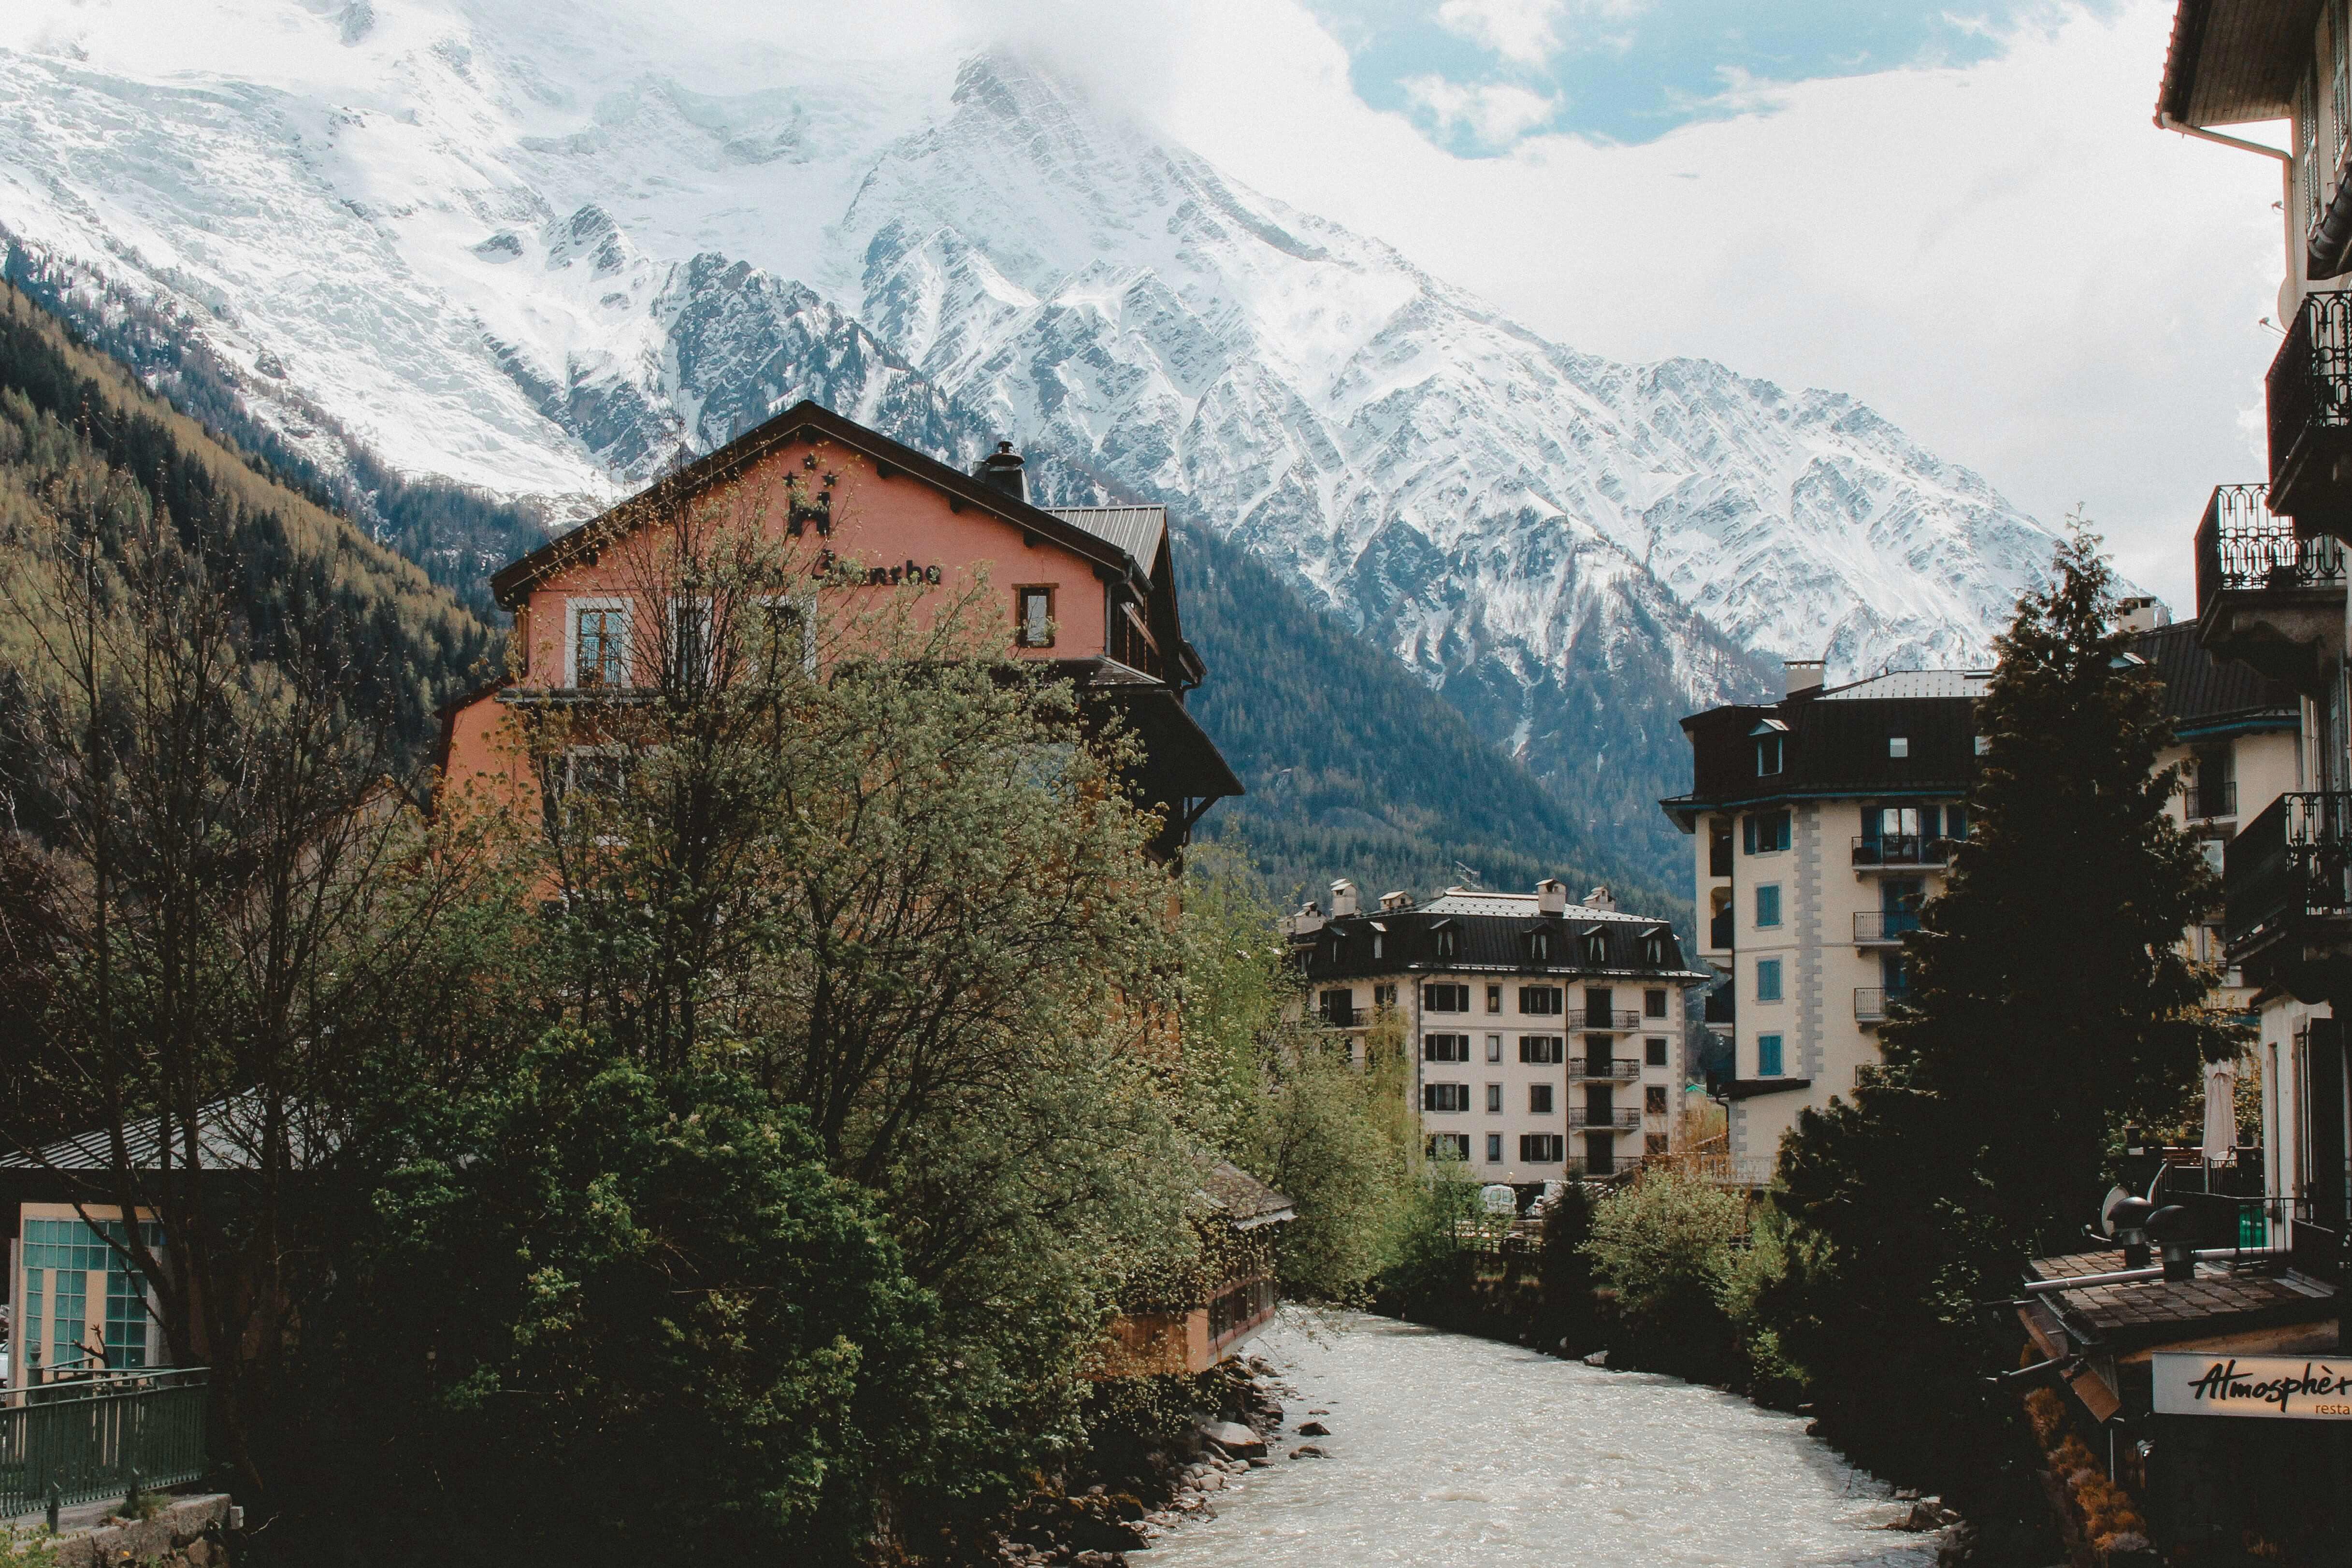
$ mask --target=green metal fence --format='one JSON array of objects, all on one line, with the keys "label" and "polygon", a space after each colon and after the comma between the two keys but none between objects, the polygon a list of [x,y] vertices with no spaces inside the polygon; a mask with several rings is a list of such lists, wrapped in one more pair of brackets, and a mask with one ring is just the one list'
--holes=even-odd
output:
[{"label": "green metal fence", "polygon": [[161,1489],[199,1480],[207,1469],[205,1423],[208,1396],[206,1368],[177,1368],[96,1375],[0,1394],[0,1519],[41,1511],[52,1502],[67,1507],[122,1496],[132,1488]]}]

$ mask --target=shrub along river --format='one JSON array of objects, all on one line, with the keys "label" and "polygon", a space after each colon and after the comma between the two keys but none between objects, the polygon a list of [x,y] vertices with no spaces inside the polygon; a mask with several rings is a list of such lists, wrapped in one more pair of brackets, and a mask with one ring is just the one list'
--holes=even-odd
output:
[{"label": "shrub along river", "polygon": [[[1604,1371],[1513,1346],[1361,1314],[1310,1315],[1287,1308],[1249,1349],[1275,1364],[1284,1384],[1285,1427],[1269,1440],[1270,1468],[1253,1469],[1213,1496],[1217,1518],[1181,1524],[1133,1559],[1138,1568],[1261,1568],[1288,1564],[1437,1564],[1521,1568],[1539,1561],[1612,1568],[1672,1564],[1841,1564],[1930,1568],[1937,1538],[1887,1530],[1909,1508],[1805,1431],[1806,1421],[1669,1377]],[[1328,1436],[1297,1435],[1310,1420],[1328,1427]],[[1330,1457],[1291,1458],[1307,1443]]]}]

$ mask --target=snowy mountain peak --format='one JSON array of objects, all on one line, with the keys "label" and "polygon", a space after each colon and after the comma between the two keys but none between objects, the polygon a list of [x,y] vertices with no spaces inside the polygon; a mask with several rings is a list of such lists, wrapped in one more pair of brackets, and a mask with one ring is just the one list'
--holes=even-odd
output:
[{"label": "snowy mountain peak", "polygon": [[1549,342],[1373,240],[1260,194],[1033,63],[998,49],[960,61],[814,62],[740,18],[741,38],[600,0],[552,13],[518,0],[186,0],[177,31],[254,43],[170,56],[110,15],[53,5],[38,27],[0,28],[0,226],[190,315],[231,361],[281,366],[289,432],[320,408],[405,471],[443,475],[578,514],[807,395],[950,455],[999,434],[1020,439],[1055,493],[1146,496],[1243,544],[1444,691],[1490,735],[1563,780],[1598,769],[1591,726],[1613,710],[1665,747],[1675,714],[1756,687],[1767,656],[1827,656],[1840,675],[1916,663],[1977,663],[2055,541],[1970,471],[1936,456],[1849,395],[1779,388],[1700,359],[1623,366]]}]

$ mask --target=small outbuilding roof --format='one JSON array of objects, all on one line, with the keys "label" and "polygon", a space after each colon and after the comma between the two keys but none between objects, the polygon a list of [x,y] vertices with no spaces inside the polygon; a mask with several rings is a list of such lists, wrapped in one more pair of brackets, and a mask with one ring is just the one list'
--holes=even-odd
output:
[{"label": "small outbuilding roof", "polygon": [[1226,1159],[1203,1159],[1201,1171],[1201,1196],[1237,1229],[1248,1229],[1297,1218],[1294,1201]]}]

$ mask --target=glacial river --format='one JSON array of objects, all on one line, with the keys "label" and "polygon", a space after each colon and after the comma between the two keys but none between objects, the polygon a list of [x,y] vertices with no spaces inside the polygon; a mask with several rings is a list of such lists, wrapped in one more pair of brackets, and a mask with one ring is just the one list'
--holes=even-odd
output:
[{"label": "glacial river", "polygon": [[[1248,1349],[1274,1363],[1286,1385],[1284,1430],[1269,1448],[1272,1468],[1254,1470],[1213,1497],[1219,1517],[1183,1522],[1132,1560],[1139,1568],[1273,1568],[1392,1563],[1464,1568],[1529,1568],[1543,1562],[1601,1568],[1707,1563],[1748,1568],[1823,1564],[1930,1568],[1934,1538],[1879,1529],[1895,1510],[1886,1488],[1804,1433],[1805,1419],[1767,1411],[1726,1394],[1655,1375],[1611,1373],[1511,1346],[1363,1315],[1307,1316],[1288,1308]],[[1296,1427],[1312,1419],[1328,1427],[1329,1437],[1297,1437]],[[1288,1458],[1304,1443],[1323,1447],[1330,1458]]]}]

